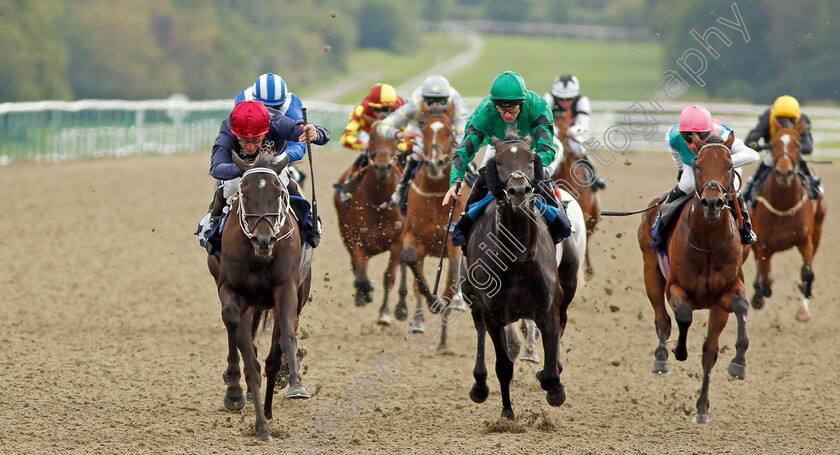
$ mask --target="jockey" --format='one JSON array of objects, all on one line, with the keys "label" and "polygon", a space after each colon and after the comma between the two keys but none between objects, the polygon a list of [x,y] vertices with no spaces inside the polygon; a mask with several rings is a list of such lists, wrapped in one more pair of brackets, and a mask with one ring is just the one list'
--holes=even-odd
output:
[{"label": "jockey", "polygon": [[[230,152],[235,152],[246,162],[253,162],[260,152],[272,152],[275,156],[275,160],[282,159],[286,155],[285,148],[288,141],[295,140],[302,143],[306,141],[305,132],[313,144],[324,145],[331,139],[329,131],[324,127],[295,121],[255,100],[249,100],[237,104],[231,113],[222,123],[212,151],[210,174],[219,181],[208,214],[199,226],[199,234],[209,254],[215,254],[221,245],[215,244],[216,239],[205,235],[213,232],[221,219],[228,198],[237,193],[240,177],[240,171],[234,163]],[[297,184],[289,178],[288,173],[284,171],[278,176],[288,188],[291,195],[303,196]],[[317,246],[320,228],[315,228],[313,232],[307,232],[305,240],[313,247]],[[298,215],[298,219],[304,219]]]},{"label": "jockey", "polygon": [[[303,121],[302,106],[302,101],[292,92],[287,91],[287,86],[282,77],[273,73],[267,73],[258,77],[253,85],[240,92],[235,98],[235,104],[248,100],[256,100],[296,121]],[[288,172],[297,183],[302,183],[306,176],[290,164],[300,160],[304,157],[306,151],[305,144],[295,141],[288,141],[285,151],[289,157]]]},{"label": "jockey", "polygon": [[595,167],[588,158],[585,149],[582,145],[589,128],[590,114],[590,105],[588,97],[581,95],[578,79],[573,75],[566,73],[556,77],[553,83],[551,91],[545,94],[544,98],[551,108],[554,121],[569,115],[568,131],[570,136],[569,147],[576,156],[582,157],[581,159],[586,162],[587,167],[593,172],[593,191],[606,188],[606,181],[598,175]]},{"label": "jockey", "polygon": [[[345,205],[349,204],[349,196],[353,191],[358,178],[358,170],[364,167],[367,161],[367,152],[370,127],[375,121],[383,119],[395,110],[405,104],[405,100],[397,95],[393,86],[383,83],[377,83],[371,89],[368,95],[352,111],[347,125],[339,140],[343,146],[360,152],[353,164],[351,174],[342,185],[336,185],[339,190],[339,198]],[[411,147],[407,144],[399,144],[398,149],[403,152]]]},{"label": "jockey", "polygon": [[451,86],[445,77],[438,75],[431,75],[411,93],[409,100],[402,106],[387,116],[377,127],[377,134],[384,138],[394,138],[401,141],[414,140],[413,152],[408,156],[402,178],[392,195],[392,204],[399,204],[401,213],[406,214],[405,202],[410,181],[419,163],[423,161],[422,141],[423,111],[426,107],[431,114],[441,114],[446,112],[450,106],[455,105],[451,120],[455,135],[455,144],[459,144],[463,138],[469,113],[459,93]]},{"label": "jockey", "polygon": [[[664,203],[667,204],[696,191],[696,184],[692,164],[696,156],[688,146],[692,134],[696,133],[700,139],[704,140],[711,135],[716,135],[725,140],[734,132],[712,116],[706,108],[698,105],[692,105],[683,110],[679,118],[679,123],[670,127],[666,135],[668,146],[678,170],[678,183],[668,195]],[[679,215],[679,210],[663,210],[665,204],[660,209],[655,223],[651,230],[652,242],[651,246],[661,253],[667,252],[667,231],[674,215]],[[759,157],[758,153],[744,144],[740,139],[734,138],[731,150],[733,168],[737,171],[742,166],[757,161]],[[735,198],[740,206],[745,227],[740,232],[741,244],[750,244],[756,241],[749,218],[749,214],[743,201],[736,193]],[[730,210],[735,210],[734,205]]]},{"label": "jockey", "polygon": [[[787,94],[776,99],[772,107],[766,109],[764,113],[759,117],[759,123],[749,134],[746,140],[747,144],[754,148],[758,146],[757,141],[763,138],[765,143],[769,144],[775,131],[775,121],[789,120],[791,128],[801,122],[805,124],[800,141],[799,158],[802,165],[798,167],[808,179],[810,184],[807,189],[811,199],[817,199],[822,193],[822,189],[820,179],[812,175],[809,167],[805,162],[805,155],[811,154],[813,150],[813,140],[810,129],[811,123],[807,115],[801,112],[800,105],[796,99]],[[753,175],[748,181],[743,193],[748,202],[752,199],[752,191],[754,183],[763,181],[775,164],[773,157],[772,150],[768,150]]]},{"label": "jockey", "polygon": [[[553,130],[550,118],[551,111],[544,99],[532,91],[527,90],[523,79],[518,73],[507,71],[497,75],[492,84],[490,95],[484,98],[470,117],[467,125],[464,139],[455,152],[450,178],[451,186],[444,198],[443,205],[447,205],[451,199],[461,197],[460,188],[468,165],[473,159],[480,146],[488,142],[492,136],[503,140],[509,128],[515,128],[520,136],[530,135],[533,139],[532,144],[536,152],[534,180],[535,192],[545,204],[557,208],[558,204],[554,194],[550,177],[546,176],[543,167],[552,162],[555,157],[553,146]],[[549,226],[554,242],[558,243],[571,234],[571,225],[566,215],[561,209]],[[458,246],[465,245],[473,221],[471,217],[462,215],[453,231],[453,245]],[[467,200],[467,206],[483,199],[487,195],[488,189],[486,172],[482,172],[472,189]],[[485,154],[485,165],[489,159],[489,149]]]}]

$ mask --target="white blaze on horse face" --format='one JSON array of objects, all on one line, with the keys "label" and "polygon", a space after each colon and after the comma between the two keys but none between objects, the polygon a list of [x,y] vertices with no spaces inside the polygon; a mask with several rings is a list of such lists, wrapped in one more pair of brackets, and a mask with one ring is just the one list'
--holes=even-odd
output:
[{"label": "white blaze on horse face", "polygon": [[266,181],[264,178],[262,180],[261,178],[258,186],[259,190],[260,189],[264,188],[266,185]]},{"label": "white blaze on horse face", "polygon": [[[441,121],[435,121],[429,126],[433,133],[433,139],[432,144],[437,144],[438,142],[437,138],[437,134],[444,125]],[[436,158],[438,153],[436,146],[433,151],[434,155],[433,157]]]},{"label": "white blaze on horse face", "polygon": [[510,148],[510,152],[512,153],[516,153],[518,152],[518,148],[517,146],[513,146]]},{"label": "white blaze on horse face", "polygon": [[791,139],[789,134],[785,134],[781,136],[781,140],[785,149],[785,151],[790,143]]}]

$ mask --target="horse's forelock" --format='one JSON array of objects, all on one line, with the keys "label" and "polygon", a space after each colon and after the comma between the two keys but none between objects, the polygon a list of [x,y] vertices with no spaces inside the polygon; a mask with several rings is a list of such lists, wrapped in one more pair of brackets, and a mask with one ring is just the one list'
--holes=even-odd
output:
[{"label": "horse's forelock", "polygon": [[725,143],[725,142],[721,136],[713,134],[710,134],[705,140],[706,144],[721,144]]},{"label": "horse's forelock", "polygon": [[254,167],[267,167],[271,164],[273,159],[274,159],[274,155],[270,153],[260,153],[254,162]]},{"label": "horse's forelock", "polygon": [[518,134],[517,128],[514,123],[506,127],[505,132],[505,136],[503,141],[518,140],[522,139]]}]

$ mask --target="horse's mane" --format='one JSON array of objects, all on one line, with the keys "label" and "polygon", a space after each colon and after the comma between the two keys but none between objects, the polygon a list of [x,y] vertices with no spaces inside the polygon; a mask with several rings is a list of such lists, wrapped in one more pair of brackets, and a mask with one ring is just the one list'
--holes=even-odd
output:
[{"label": "horse's mane", "polygon": [[707,137],[705,141],[708,144],[724,144],[725,142],[722,138],[721,136],[712,134]]}]

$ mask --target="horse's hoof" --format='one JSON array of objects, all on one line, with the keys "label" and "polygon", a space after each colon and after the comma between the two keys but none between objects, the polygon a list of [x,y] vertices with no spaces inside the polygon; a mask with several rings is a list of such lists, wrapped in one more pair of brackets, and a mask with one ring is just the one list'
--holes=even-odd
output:
[{"label": "horse's hoof", "polygon": [[394,315],[396,319],[400,321],[404,321],[407,317],[408,313],[407,308],[405,305],[399,305],[395,308],[394,313]]},{"label": "horse's hoof", "polygon": [[309,399],[310,395],[302,385],[291,386],[286,395],[286,399]]},{"label": "horse's hoof", "polygon": [[810,312],[808,311],[802,310],[798,310],[796,316],[796,320],[800,322],[806,322],[810,320]]},{"label": "horse's hoof", "polygon": [[692,422],[698,424],[705,424],[710,422],[710,418],[709,418],[708,414],[702,414],[698,413],[693,417]]},{"label": "horse's hoof", "polygon": [[564,387],[558,385],[554,390],[546,392],[546,400],[549,405],[554,406],[560,406],[565,402],[567,395]]},{"label": "horse's hoof", "polygon": [[225,368],[222,373],[222,377],[225,384],[228,385],[230,384],[230,379],[229,374],[227,368]]},{"label": "horse's hoof", "polygon": [[356,307],[363,307],[367,305],[368,304],[368,300],[363,296],[357,293],[355,297],[355,299],[354,303]]},{"label": "horse's hoof", "polygon": [[239,397],[230,397],[226,394],[224,397],[224,405],[227,410],[234,412],[238,412],[242,410],[245,406],[246,400],[245,396],[240,395]]},{"label": "horse's hoof", "polygon": [[685,361],[687,358],[687,349],[677,347],[672,350],[672,352],[674,355],[676,360],[681,361]]},{"label": "horse's hoof", "polygon": [[482,387],[478,386],[478,384],[474,384],[470,390],[469,395],[472,401],[476,403],[481,403],[485,402],[489,395],[489,388],[485,385]]},{"label": "horse's hoof", "polygon": [[410,325],[410,331],[413,333],[425,333],[424,323],[420,321],[416,321],[418,322],[412,322]]},{"label": "horse's hoof", "polygon": [[501,415],[501,417],[506,419],[510,421],[514,421],[514,414],[512,410],[513,409],[503,409]]},{"label": "horse's hoof", "polygon": [[269,317],[266,321],[263,327],[263,332],[269,333],[273,332],[274,327],[274,323],[273,318]]},{"label": "horse's hoof", "polygon": [[757,310],[760,309],[764,306],[764,296],[763,296],[758,292],[756,292],[751,300],[751,304],[753,308]]},{"label": "horse's hoof", "polygon": [[519,360],[531,362],[538,364],[540,361],[539,355],[537,354],[535,350],[530,350],[526,349],[519,358]]},{"label": "horse's hoof", "polygon": [[743,380],[746,375],[745,369],[746,369],[745,365],[740,365],[732,361],[731,361],[726,370],[727,373],[730,377]]},{"label": "horse's hoof", "polygon": [[655,360],[652,368],[651,373],[659,375],[665,375],[670,374],[670,366],[668,360]]},{"label": "horse's hoof", "polygon": [[272,440],[272,437],[269,435],[271,434],[265,433],[267,434],[262,434],[257,436],[255,440],[255,442],[267,442]]},{"label": "horse's hoof", "polygon": [[391,322],[390,316],[386,313],[382,313],[378,319],[377,324],[385,326],[390,326]]},{"label": "horse's hoof", "polygon": [[466,312],[468,309],[468,307],[463,299],[460,296],[456,295],[452,299],[449,308],[456,311],[462,312]]},{"label": "horse's hoof", "polygon": [[304,346],[300,346],[297,350],[296,355],[298,361],[302,360],[308,353],[308,349]]}]

